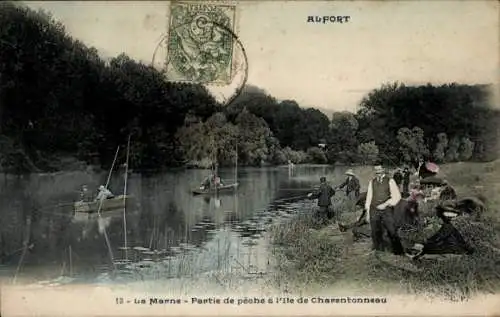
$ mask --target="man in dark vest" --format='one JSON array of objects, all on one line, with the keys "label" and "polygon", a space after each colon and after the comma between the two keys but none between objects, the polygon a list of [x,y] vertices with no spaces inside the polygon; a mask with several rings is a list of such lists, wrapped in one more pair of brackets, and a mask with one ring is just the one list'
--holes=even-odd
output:
[{"label": "man in dark vest", "polygon": [[398,187],[394,180],[386,175],[383,166],[375,166],[375,172],[376,176],[368,184],[367,196],[365,204],[365,208],[367,212],[366,220],[370,223],[373,248],[376,251],[384,251],[384,240],[383,242],[384,229],[386,230],[391,242],[392,252],[397,255],[402,255],[404,254],[402,245],[397,233],[394,215],[394,207],[398,204],[401,199],[401,195]]},{"label": "man in dark vest", "polygon": [[349,169],[346,173],[347,177],[345,181],[337,187],[339,189],[346,188],[346,196],[350,198],[352,198],[356,200],[359,198],[360,192],[360,184],[359,180],[354,174],[353,170]]},{"label": "man in dark vest", "polygon": [[314,192],[308,194],[308,197],[312,199],[318,199],[318,203],[319,210],[317,216],[319,224],[323,224],[327,222],[327,220],[334,218],[335,214],[332,208],[332,204],[331,199],[335,194],[335,190],[326,182],[326,177],[320,177],[320,185],[318,189]]}]

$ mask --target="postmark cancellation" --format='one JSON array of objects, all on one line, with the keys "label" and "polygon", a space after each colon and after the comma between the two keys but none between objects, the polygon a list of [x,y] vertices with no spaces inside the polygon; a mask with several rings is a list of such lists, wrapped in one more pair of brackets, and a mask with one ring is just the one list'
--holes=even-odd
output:
[{"label": "postmark cancellation", "polygon": [[230,83],[232,79],[234,47],[235,42],[234,33],[236,17],[236,6],[228,3],[188,2],[171,2],[170,9],[169,26],[167,43],[167,56],[166,75],[169,80],[207,84],[226,85]]}]

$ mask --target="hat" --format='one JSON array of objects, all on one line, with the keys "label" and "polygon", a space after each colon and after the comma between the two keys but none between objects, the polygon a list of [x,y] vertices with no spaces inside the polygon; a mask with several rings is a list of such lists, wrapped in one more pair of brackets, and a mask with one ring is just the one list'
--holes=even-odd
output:
[{"label": "hat", "polygon": [[324,177],[320,177],[320,182],[326,182],[326,177],[322,176]]},{"label": "hat", "polygon": [[102,190],[104,190],[106,188],[102,185],[100,185],[99,189]]},{"label": "hat", "polygon": [[348,169],[345,173],[347,175],[354,176],[354,173],[352,169]]},{"label": "hat", "polygon": [[380,165],[378,165],[374,167],[375,173],[382,173],[384,172],[384,168]]},{"label": "hat", "polygon": [[460,211],[456,209],[456,204],[455,204],[451,201],[444,201],[436,207],[436,209],[438,217],[443,218],[441,217],[448,218],[453,218],[457,217],[460,213]]}]

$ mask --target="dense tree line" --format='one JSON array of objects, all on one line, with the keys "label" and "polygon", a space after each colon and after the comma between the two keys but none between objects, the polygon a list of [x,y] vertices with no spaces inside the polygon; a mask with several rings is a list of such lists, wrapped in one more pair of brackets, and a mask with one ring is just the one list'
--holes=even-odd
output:
[{"label": "dense tree line", "polygon": [[[392,83],[372,91],[361,101],[357,112],[334,112],[330,119],[316,109],[301,109],[292,101],[278,101],[256,89],[250,89],[238,104],[238,101],[229,112],[237,113],[242,107],[246,107],[252,113],[265,119],[271,130],[282,145],[290,146],[293,150],[324,153],[325,158],[315,155],[317,162],[325,160],[331,163],[366,163],[381,162],[392,165],[413,164],[420,158],[442,163],[468,160],[485,161],[495,159],[498,152],[497,142],[500,113],[493,105],[491,99],[492,87],[488,85],[469,85],[449,84],[438,86],[427,85],[412,87],[399,83]],[[324,151],[316,147],[322,143],[327,144]],[[312,155],[306,155],[301,158],[312,160]]]},{"label": "dense tree line", "polygon": [[38,169],[45,170],[57,169],[61,157],[75,157],[80,160],[110,165],[117,145],[125,145],[128,137],[132,133],[132,164],[142,168],[153,168],[164,165],[173,165],[183,162],[175,136],[178,128],[183,125],[185,116],[190,113],[205,119],[220,107],[212,96],[201,86],[165,82],[162,74],[149,66],[136,62],[123,54],[105,62],[100,58],[96,49],[88,47],[68,35],[63,25],[44,12],[37,12],[17,4],[2,2],[0,6],[0,95],[1,163],[5,169],[13,168],[18,171]]},{"label": "dense tree line", "polygon": [[491,97],[494,87],[489,85],[470,85],[448,84],[436,87],[429,84],[416,87],[409,87],[399,83],[385,85],[369,93],[362,101],[359,110],[355,116],[359,124],[358,133],[358,143],[362,144],[368,142],[373,141],[377,144],[382,160],[391,162],[412,161],[420,157],[441,162],[448,162],[474,160],[486,161],[496,158],[498,151],[498,124],[500,117],[497,105],[493,105]]},{"label": "dense tree line", "polygon": [[380,161],[391,164],[410,163],[420,157],[446,162],[462,160],[489,160],[495,158],[498,132],[496,125],[499,115],[491,106],[487,85],[450,85],[409,87],[398,83],[385,85],[372,91],[362,100],[356,113],[336,112],[329,118],[317,109],[300,107],[294,100],[277,100],[259,88],[248,86],[230,106],[222,107],[203,86],[168,82],[162,73],[123,54],[104,62],[96,50],[70,37],[62,25],[45,12],[37,12],[17,4],[2,2],[0,6],[0,162],[4,170],[18,172],[40,170],[54,170],[62,168],[63,158],[99,165],[110,165],[117,145],[124,146],[131,135],[131,163],[134,168],[152,169],[189,163],[206,166],[216,162],[222,165],[234,164],[236,160],[243,165],[283,164],[290,160],[295,163],[369,163]]}]

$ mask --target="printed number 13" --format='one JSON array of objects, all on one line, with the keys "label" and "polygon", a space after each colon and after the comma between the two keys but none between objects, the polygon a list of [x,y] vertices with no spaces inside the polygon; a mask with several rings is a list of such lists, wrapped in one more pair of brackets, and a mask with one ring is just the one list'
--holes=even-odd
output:
[{"label": "printed number 13", "polygon": [[116,304],[123,304],[124,302],[123,298],[119,297],[121,298],[116,298],[115,301],[116,299]]}]

